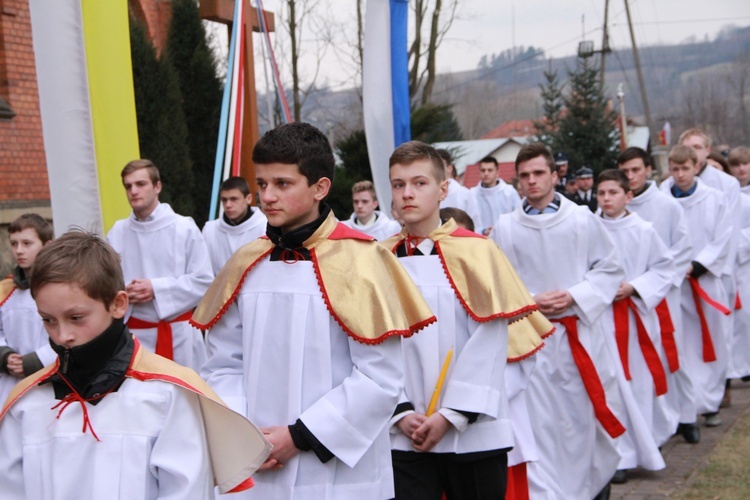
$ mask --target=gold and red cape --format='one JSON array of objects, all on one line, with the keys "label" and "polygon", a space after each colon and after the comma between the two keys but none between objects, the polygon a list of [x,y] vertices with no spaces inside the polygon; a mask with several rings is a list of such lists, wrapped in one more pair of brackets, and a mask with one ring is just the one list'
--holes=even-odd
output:
[{"label": "gold and red cape", "polygon": [[[394,335],[408,337],[436,320],[414,283],[395,257],[371,237],[339,223],[331,212],[323,223],[302,245],[309,250],[321,294],[330,313],[349,336],[362,343],[377,344]],[[219,320],[236,298],[245,279],[252,279],[252,269],[272,252],[274,244],[264,237],[242,246],[230,259],[216,278],[197,307],[190,322],[196,327],[204,330],[209,329]]]},{"label": "gold and red cape", "polygon": [[[433,241],[445,273],[457,297],[470,317],[478,322],[485,322],[500,318],[508,320],[508,361],[517,361],[532,355],[544,345],[543,339],[554,332],[555,327],[538,311],[538,307],[506,257],[493,241],[485,237],[457,226],[455,220],[451,219],[427,236]],[[400,234],[381,243],[392,252],[408,237],[405,228]]]},{"label": "gold and red cape", "polygon": [[[135,346],[130,365],[124,377],[144,381],[159,381],[171,383],[198,395],[204,423],[215,483],[222,493],[243,491],[253,486],[251,475],[263,464],[270,452],[271,446],[259,429],[243,416],[229,409],[203,379],[192,370],[142,348],[138,340],[134,337]],[[27,392],[56,373],[59,366],[59,357],[54,363],[19,382],[12,391],[0,415],[0,421],[12,406],[16,402]]]}]

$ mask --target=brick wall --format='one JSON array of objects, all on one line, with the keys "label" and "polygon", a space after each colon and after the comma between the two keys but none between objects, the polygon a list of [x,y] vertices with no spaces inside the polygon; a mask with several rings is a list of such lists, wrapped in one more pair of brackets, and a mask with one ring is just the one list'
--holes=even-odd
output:
[{"label": "brick wall", "polygon": [[0,94],[16,114],[13,118],[0,121],[0,208],[24,206],[30,207],[37,204],[48,205],[50,198],[41,123],[28,0],[0,0]]},{"label": "brick wall", "polygon": [[171,8],[172,0],[129,0],[129,7],[131,15],[145,23],[148,29],[148,32],[159,54],[166,45],[166,41],[171,17]]}]

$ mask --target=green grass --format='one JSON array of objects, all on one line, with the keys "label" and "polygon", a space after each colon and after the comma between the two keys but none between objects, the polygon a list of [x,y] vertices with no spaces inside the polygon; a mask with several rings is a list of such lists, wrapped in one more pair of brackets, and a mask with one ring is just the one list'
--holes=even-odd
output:
[{"label": "green grass", "polygon": [[705,467],[700,470],[688,488],[677,494],[674,498],[691,499],[750,499],[750,414],[746,413],[740,419],[729,434],[723,438],[710,457]]}]

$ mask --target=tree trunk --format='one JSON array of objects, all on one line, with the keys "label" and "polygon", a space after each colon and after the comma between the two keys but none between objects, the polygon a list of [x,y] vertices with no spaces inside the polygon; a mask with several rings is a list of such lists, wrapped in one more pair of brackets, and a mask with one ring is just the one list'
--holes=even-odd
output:
[{"label": "tree trunk", "polygon": [[438,46],[439,18],[442,4],[442,0],[436,0],[432,16],[430,36],[427,54],[426,77],[425,85],[423,90],[421,102],[424,105],[430,102],[436,76],[436,53]]}]

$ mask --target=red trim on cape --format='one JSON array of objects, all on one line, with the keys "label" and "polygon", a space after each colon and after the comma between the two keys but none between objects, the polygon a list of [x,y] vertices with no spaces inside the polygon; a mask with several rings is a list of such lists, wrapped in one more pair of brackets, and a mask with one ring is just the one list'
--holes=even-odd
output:
[{"label": "red trim on cape", "polygon": [[403,330],[393,330],[386,332],[374,339],[369,339],[361,337],[348,328],[335,312],[332,305],[323,281],[315,249],[313,248],[310,252],[314,270],[322,296],[328,310],[331,315],[345,332],[353,339],[364,344],[375,345],[383,342],[386,338],[397,335],[402,336],[406,338],[410,337],[420,330],[432,323],[437,321],[437,317],[433,316],[411,326],[407,329]]},{"label": "red trim on cape", "polygon": [[[527,359],[535,354],[544,347],[547,345],[543,341],[541,344],[531,351],[521,356],[510,358],[508,357],[506,361],[510,363],[517,362]],[[552,335],[556,331],[556,327],[553,326],[551,330],[540,337],[543,339],[545,339]]]},{"label": "red trim on cape", "polygon": [[459,226],[451,233],[451,236],[462,237],[474,237],[482,239],[487,239],[487,237],[466,229]]},{"label": "red trim on cape", "polygon": [[228,300],[225,303],[216,315],[206,324],[199,323],[192,318],[190,319],[189,323],[196,328],[203,330],[207,330],[214,326],[226,312],[230,306],[235,300],[243,284],[246,277],[252,268],[254,267],[262,260],[272,252],[274,247],[272,247],[260,256],[246,268],[235,289]]},{"label": "red trim on cape", "polygon": [[[16,287],[14,282],[14,286],[8,294],[8,295],[0,301],[0,307],[2,307],[13,294],[17,289],[17,285]],[[12,279],[12,275],[8,275],[5,279]]]},{"label": "red trim on cape", "polygon": [[327,238],[330,240],[353,239],[367,241],[377,241],[372,237],[355,229],[349,227],[340,222],[338,222],[336,227]]},{"label": "red trim on cape", "polygon": [[22,391],[12,400],[7,402],[2,412],[0,412],[0,421],[12,406],[23,396],[31,389],[36,386],[40,383],[45,381],[55,374],[59,366],[59,358],[57,358],[54,363],[50,367],[48,372],[40,375],[38,379],[37,378],[33,384],[31,384]]},{"label": "red trim on cape", "polygon": [[532,312],[538,310],[538,306],[534,304],[527,305],[515,311],[508,313],[499,312],[486,317],[481,317],[475,314],[470,308],[464,298],[459,291],[448,269],[447,263],[440,248],[439,241],[434,242],[434,243],[445,274],[448,279],[455,294],[464,308],[472,319],[480,323],[487,322],[500,318],[507,319],[526,316]]}]

